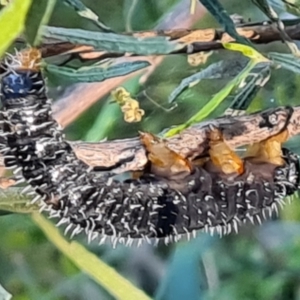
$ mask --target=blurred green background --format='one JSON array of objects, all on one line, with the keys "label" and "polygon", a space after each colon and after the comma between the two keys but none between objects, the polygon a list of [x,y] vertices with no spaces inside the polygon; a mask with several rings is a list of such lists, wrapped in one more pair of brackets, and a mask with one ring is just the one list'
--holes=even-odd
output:
[{"label": "blurred green background", "polygon": [[[233,300],[246,299],[279,300],[300,299],[300,204],[298,198],[293,203],[280,212],[280,217],[275,220],[266,222],[261,226],[246,226],[241,229],[239,234],[233,234],[221,238],[202,233],[194,240],[181,242],[176,244],[155,246],[147,245],[129,248],[119,245],[114,249],[109,245],[89,244],[88,248],[149,295],[161,300],[191,300],[204,299]],[[145,93],[163,107],[169,107],[167,99],[172,90],[177,87],[181,80],[213,62],[230,58],[241,59],[240,54],[223,50],[214,52],[205,65],[193,67],[188,64],[185,54],[166,57],[142,87],[136,77],[124,85],[139,101],[141,106],[145,111],[145,116],[142,122],[135,124],[125,123],[119,106],[110,102],[110,96],[101,99],[66,129],[67,139],[74,140],[78,139],[94,141],[104,138],[112,139],[136,136],[138,129],[157,133],[170,126],[183,123],[194,114],[229,81],[223,79],[205,80],[182,93],[177,100],[178,108],[168,112],[148,100]],[[48,241],[27,215],[12,214],[0,217],[0,283],[18,300],[54,300],[112,299],[105,291],[80,271]],[[174,0],[87,0],[83,2],[100,16],[100,20],[118,32],[122,32],[130,28],[134,31],[152,29],[178,1]],[[253,101],[248,111],[254,111],[282,105],[299,105],[300,77],[286,70],[279,69],[273,71],[270,80]],[[93,24],[80,17],[71,9],[58,1],[50,22],[52,26],[98,30]],[[230,14],[237,13],[243,16],[245,20],[260,21],[265,19],[261,12],[248,0],[228,0],[222,2]],[[280,42],[262,45],[257,48],[265,52],[271,51],[288,52],[287,48]],[[194,27],[199,28],[219,27],[211,15],[206,14]],[[66,86],[58,88],[54,78],[50,83],[50,94],[57,96]],[[228,99],[210,117],[220,116],[231,103]],[[294,151],[300,154],[299,139],[295,138],[287,144]],[[77,238],[81,243],[86,244],[86,237]],[[128,18],[129,11],[132,11],[132,18]]]}]

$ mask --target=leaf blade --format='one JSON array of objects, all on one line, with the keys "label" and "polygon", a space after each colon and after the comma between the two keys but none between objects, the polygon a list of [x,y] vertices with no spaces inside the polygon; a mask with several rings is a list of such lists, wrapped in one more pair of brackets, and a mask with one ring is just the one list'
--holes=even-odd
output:
[{"label": "leaf blade", "polygon": [[91,253],[81,245],[74,241],[70,243],[65,240],[61,235],[58,229],[49,221],[39,213],[32,214],[32,220],[36,223],[50,241],[67,257],[81,270],[88,274],[92,278],[107,290],[112,295],[117,299],[124,300],[140,299],[141,300],[150,300],[150,298],[140,290],[132,285],[128,280],[120,275],[112,268],[103,262],[95,255]]},{"label": "leaf blade", "polygon": [[236,29],[235,25],[233,21],[230,17],[227,12],[219,2],[218,0],[199,0],[205,7],[215,18],[224,28],[227,33],[234,38],[239,43],[251,46],[251,42],[247,39],[239,35]]},{"label": "leaf blade", "polygon": [[108,26],[107,27],[104,23],[100,22],[98,15],[93,11],[89,8],[84,5],[80,0],[63,0],[64,3],[72,8],[76,11],[78,15],[82,17],[92,21],[95,24],[102,30],[105,32],[112,32],[112,28],[111,30]]},{"label": "leaf blade", "polygon": [[167,54],[184,47],[184,44],[180,45],[179,43],[171,41],[168,37],[159,36],[155,37],[146,37],[144,38],[121,34],[99,32],[77,29],[71,29],[55,27],[45,26],[43,34],[44,38],[52,38],[73,43],[93,46],[97,50],[103,50],[118,53],[132,53],[138,55],[144,55]]},{"label": "leaf blade", "polygon": [[[201,71],[194,74],[183,79],[180,83],[171,93],[168,98],[168,103],[173,103],[176,98],[187,88],[196,81],[199,82],[203,79],[211,79],[224,78],[238,75],[241,70],[239,69],[241,68],[234,68],[232,67],[232,63],[236,63],[236,61],[228,60],[230,61],[222,61],[214,63],[210,65],[206,68],[201,70]],[[245,63],[244,66],[242,67],[245,67]]]},{"label": "leaf blade", "polygon": [[89,67],[83,67],[78,69],[74,69],[69,67],[59,67],[55,65],[49,64],[45,67],[47,72],[64,78],[64,80],[74,83],[83,82],[98,82],[103,81],[107,79],[126,75],[136,71],[140,70],[149,66],[151,64],[147,61],[135,61],[131,62],[126,62],[120,63],[110,66],[102,67],[102,65],[96,65]]},{"label": "leaf blade", "polygon": [[268,52],[268,57],[273,61],[278,64],[282,67],[295,73],[300,74],[300,58],[292,54],[286,54],[282,53],[270,52],[269,54]]},{"label": "leaf blade", "polygon": [[26,20],[25,27],[25,33],[27,40],[31,46],[37,46],[41,39],[41,26],[47,24],[50,18],[57,0],[41,0],[39,1],[33,1],[28,13]]},{"label": "leaf blade", "polygon": [[0,13],[0,26],[1,30],[0,41],[0,58],[10,45],[19,34],[23,31],[25,23],[27,13],[33,0],[16,0],[8,4]]}]

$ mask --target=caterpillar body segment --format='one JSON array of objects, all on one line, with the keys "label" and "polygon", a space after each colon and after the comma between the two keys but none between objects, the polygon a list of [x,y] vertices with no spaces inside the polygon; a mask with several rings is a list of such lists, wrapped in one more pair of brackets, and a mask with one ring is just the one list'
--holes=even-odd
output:
[{"label": "caterpillar body segment", "polygon": [[[72,230],[72,236],[84,231],[91,240],[97,237],[110,237],[115,241],[125,241],[130,244],[133,239],[143,239],[149,241],[153,238],[164,238],[166,242],[179,239],[182,235],[194,233],[200,229],[216,229],[221,233],[229,233],[232,228],[236,230],[240,223],[248,219],[253,220],[265,210],[274,209],[286,196],[291,195],[297,190],[299,183],[299,164],[297,156],[286,149],[282,149],[282,163],[277,165],[269,161],[258,161],[248,158],[242,160],[234,156],[234,162],[239,167],[228,165],[224,167],[222,155],[219,160],[216,149],[223,149],[228,158],[234,155],[225,147],[220,136],[212,140],[210,158],[204,165],[197,165],[183,158],[171,151],[157,139],[151,135],[142,135],[143,142],[148,152],[151,163],[150,170],[137,179],[131,179],[123,182],[117,181],[112,178],[102,177],[77,158],[56,121],[52,118],[51,103],[47,96],[45,81],[39,69],[30,65],[12,64],[7,63],[6,72],[1,79],[1,98],[2,106],[1,113],[4,124],[5,143],[3,152],[6,166],[14,168],[19,178],[23,178],[34,191],[36,195],[33,201],[40,201],[42,209],[47,210],[50,216],[58,218],[60,224],[66,224],[68,230]],[[213,157],[218,159],[217,164]]]}]

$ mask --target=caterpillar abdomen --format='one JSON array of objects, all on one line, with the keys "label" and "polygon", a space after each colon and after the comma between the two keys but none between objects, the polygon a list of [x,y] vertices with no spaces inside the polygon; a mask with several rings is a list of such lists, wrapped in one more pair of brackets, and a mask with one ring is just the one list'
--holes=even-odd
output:
[{"label": "caterpillar abdomen", "polygon": [[200,229],[216,229],[221,233],[231,232],[231,228],[237,229],[238,224],[248,219],[252,221],[267,209],[273,210],[286,196],[291,195],[297,190],[299,182],[299,165],[297,156],[288,150],[284,150],[284,166],[276,166],[270,164],[260,165],[246,160],[244,173],[233,178],[224,176],[212,170],[209,165],[195,167],[192,173],[183,177],[178,185],[169,180],[163,180],[152,174],[146,175],[137,180],[118,182],[111,178],[101,177],[76,157],[70,145],[65,141],[63,133],[51,115],[51,102],[47,97],[44,79],[40,71],[30,69],[8,68],[8,72],[1,79],[1,93],[2,111],[7,147],[4,153],[6,165],[18,169],[21,175],[37,194],[33,201],[41,200],[43,208],[49,211],[50,215],[60,219],[59,223],[67,225],[66,231],[73,228],[73,235],[85,230],[91,240],[99,236],[110,236],[116,240],[126,238],[129,242],[134,238],[153,238],[178,239],[181,235],[193,233]]}]

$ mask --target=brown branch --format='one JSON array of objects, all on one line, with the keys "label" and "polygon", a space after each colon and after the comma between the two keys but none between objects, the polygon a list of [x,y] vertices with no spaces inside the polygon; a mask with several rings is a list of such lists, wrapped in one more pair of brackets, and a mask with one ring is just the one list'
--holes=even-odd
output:
[{"label": "brown branch", "polygon": [[[199,123],[185,130],[181,133],[171,138],[167,139],[167,144],[170,148],[183,156],[192,160],[207,153],[208,133],[212,127],[216,127],[223,133],[225,140],[230,147],[234,148],[259,142],[279,133],[284,129],[287,128],[290,137],[300,134],[300,106],[293,109],[288,107],[280,107],[275,109],[271,109],[245,116],[231,117],[224,117],[204,122]],[[144,148],[141,144],[139,138],[131,138],[133,139],[117,140],[97,143],[77,142],[72,142],[71,144],[78,158],[90,165],[95,167],[110,168],[116,173],[143,169],[148,161]]]},{"label": "brown branch", "polygon": [[[196,29],[192,30],[186,29],[179,29],[152,31],[135,32],[130,35],[142,39],[157,36],[167,37],[172,42],[178,43],[179,49],[167,54],[192,54],[204,51],[209,51],[223,48],[222,42],[223,43],[235,42],[235,39],[229,35],[226,31],[220,28],[210,28],[206,29]],[[282,37],[279,31],[273,24],[266,22],[262,22],[260,23],[244,24],[240,27],[237,27],[237,31],[241,36],[246,38],[255,44],[265,44],[276,41],[282,41]],[[68,42],[57,40],[51,40],[50,45],[44,44],[44,51],[47,52],[51,48],[56,47],[56,51],[60,51],[59,48],[68,49],[67,53],[77,56],[84,60],[95,59],[99,62],[101,59],[114,58],[124,56],[125,53],[119,53],[95,50],[92,46],[80,45],[75,45]],[[300,40],[300,20],[298,20],[288,24],[285,28],[286,34],[293,40]]]}]

